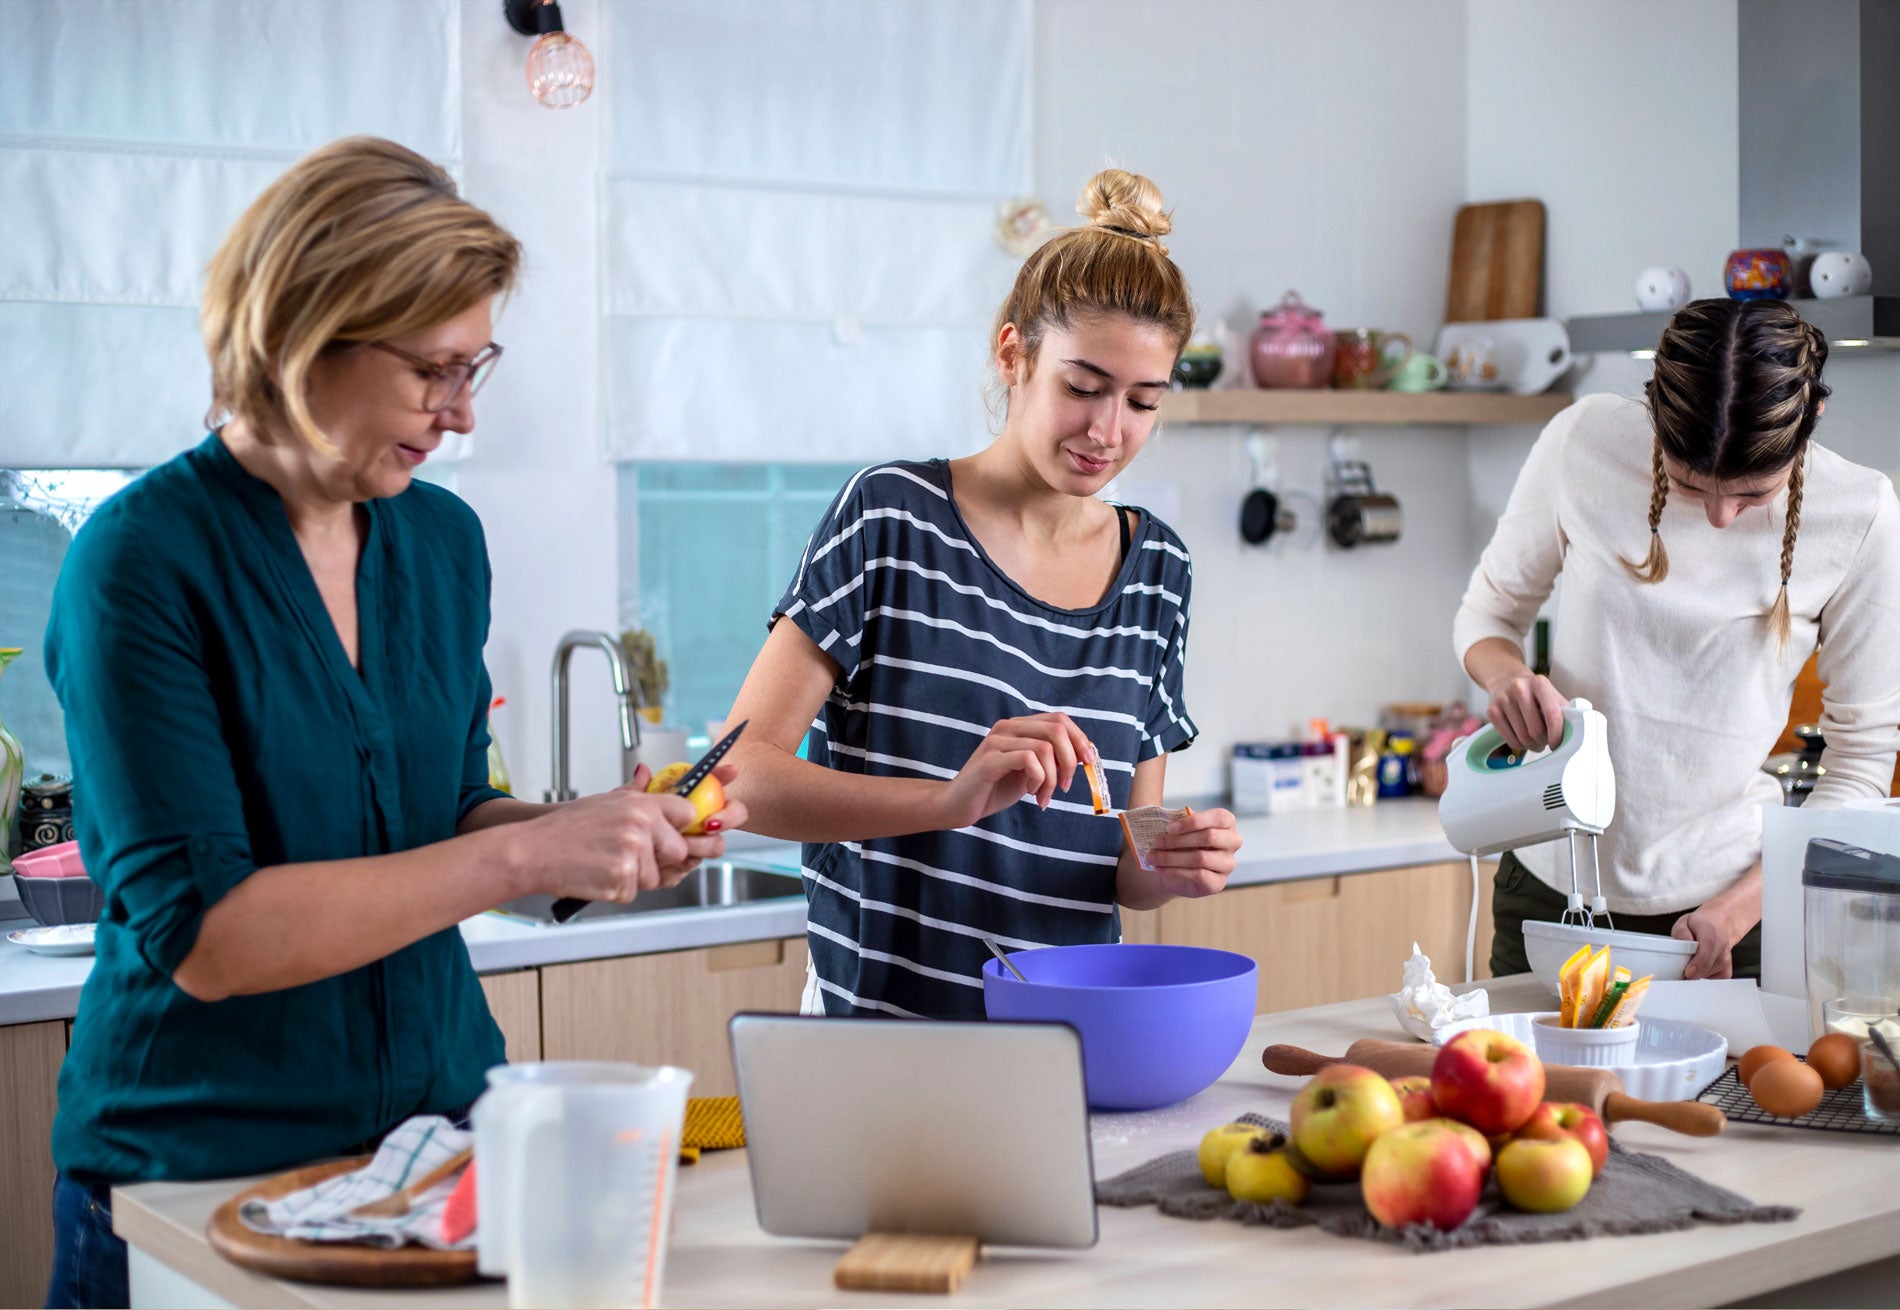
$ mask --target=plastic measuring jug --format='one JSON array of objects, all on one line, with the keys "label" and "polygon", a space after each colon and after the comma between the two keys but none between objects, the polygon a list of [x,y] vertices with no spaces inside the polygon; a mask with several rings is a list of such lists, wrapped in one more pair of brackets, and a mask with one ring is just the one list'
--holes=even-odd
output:
[{"label": "plastic measuring jug", "polygon": [[684,1069],[611,1062],[560,1061],[498,1066],[488,1071],[489,1090],[474,1105],[479,1269],[485,1275],[507,1277],[511,1307],[653,1306],[658,1303],[685,1109],[693,1074]]}]

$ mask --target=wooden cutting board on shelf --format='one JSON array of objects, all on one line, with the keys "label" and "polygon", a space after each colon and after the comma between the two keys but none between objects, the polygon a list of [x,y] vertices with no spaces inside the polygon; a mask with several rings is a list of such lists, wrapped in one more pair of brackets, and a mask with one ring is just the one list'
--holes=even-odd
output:
[{"label": "wooden cutting board on shelf", "polygon": [[1546,212],[1541,200],[1524,199],[1461,206],[1455,218],[1445,322],[1476,322],[1539,317],[1541,309],[1544,241]]}]

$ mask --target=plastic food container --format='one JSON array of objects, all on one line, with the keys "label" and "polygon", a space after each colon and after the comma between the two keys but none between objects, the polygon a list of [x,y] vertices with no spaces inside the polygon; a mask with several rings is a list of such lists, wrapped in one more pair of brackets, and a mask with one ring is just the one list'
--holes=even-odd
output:
[{"label": "plastic food container", "polygon": [[990,1020],[1064,1021],[1076,1028],[1081,1038],[1088,1102],[1096,1110],[1142,1110],[1172,1104],[1203,1090],[1228,1070],[1247,1039],[1257,1008],[1257,964],[1245,955],[1198,947],[1127,943],[1050,947],[1012,952],[1010,958],[1026,980],[1011,978],[996,959],[983,966],[985,1005]]},{"label": "plastic food container", "polygon": [[1638,1041],[1641,1020],[1616,1028],[1568,1028],[1561,1026],[1558,1017],[1546,1015],[1533,1020],[1532,1028],[1533,1039],[1539,1059],[1549,1063],[1598,1068],[1615,1068],[1632,1062]]}]

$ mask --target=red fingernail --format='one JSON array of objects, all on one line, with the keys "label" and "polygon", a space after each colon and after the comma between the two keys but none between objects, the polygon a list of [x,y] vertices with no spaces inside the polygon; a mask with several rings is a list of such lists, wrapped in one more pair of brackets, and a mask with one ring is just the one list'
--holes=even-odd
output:
[{"label": "red fingernail", "polygon": [[713,832],[722,829],[724,825],[722,820],[712,819],[706,822],[705,829],[708,832]]}]

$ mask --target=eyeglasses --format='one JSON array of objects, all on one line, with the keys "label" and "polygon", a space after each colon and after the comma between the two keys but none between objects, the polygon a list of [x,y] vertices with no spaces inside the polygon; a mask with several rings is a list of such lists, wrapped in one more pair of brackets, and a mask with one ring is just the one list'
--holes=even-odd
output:
[{"label": "eyeglasses", "polygon": [[503,352],[503,347],[492,341],[466,362],[442,363],[417,355],[381,341],[369,341],[364,344],[394,356],[414,366],[427,377],[422,406],[427,412],[438,413],[450,407],[466,391],[471,398],[481,387]]}]

